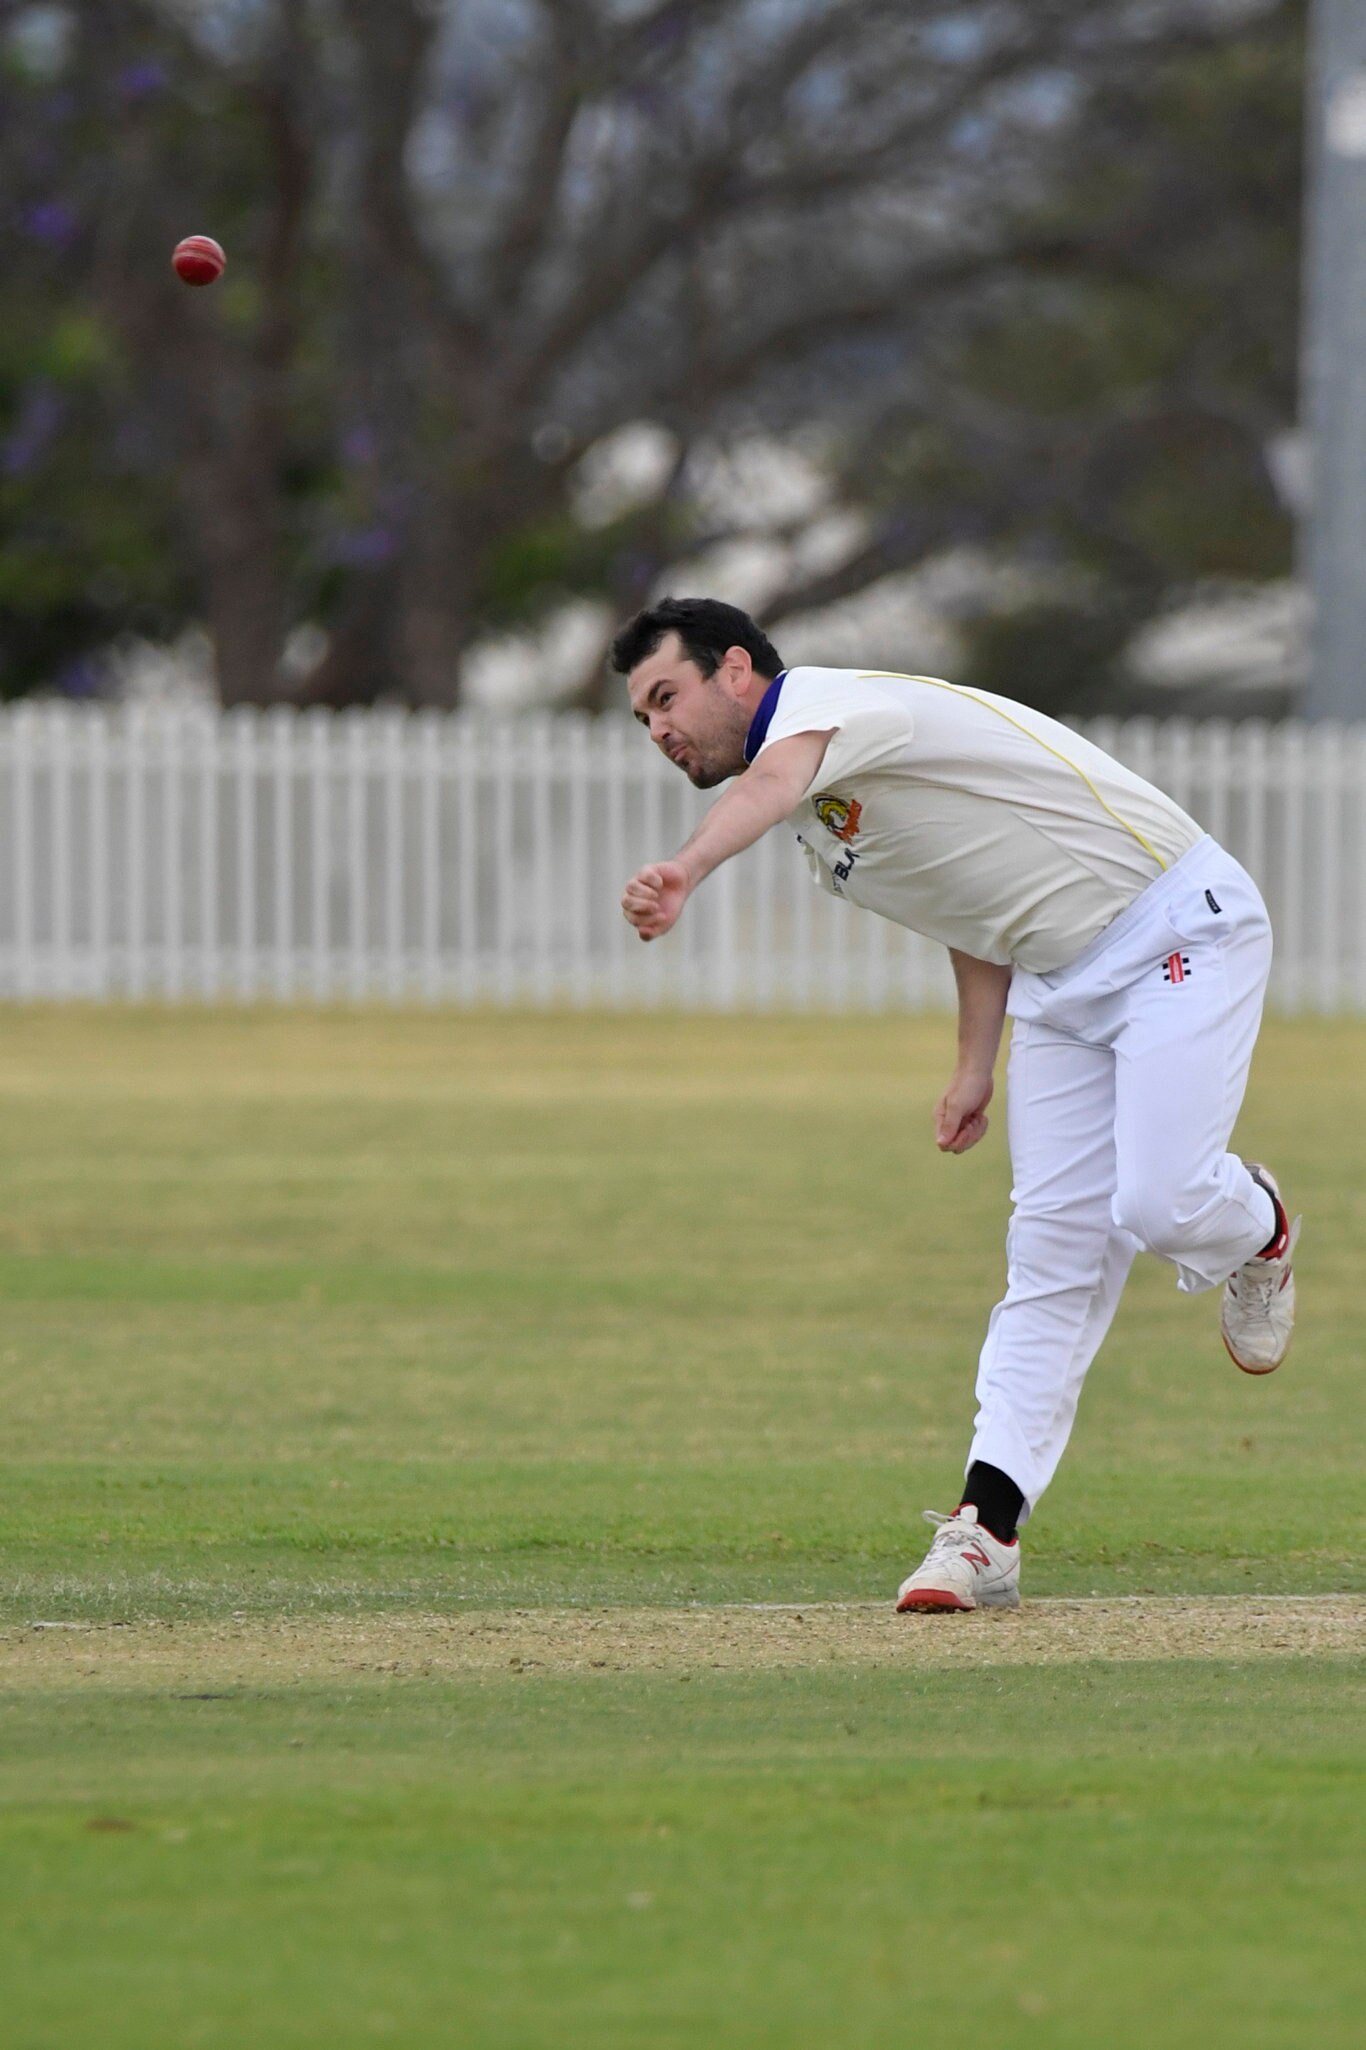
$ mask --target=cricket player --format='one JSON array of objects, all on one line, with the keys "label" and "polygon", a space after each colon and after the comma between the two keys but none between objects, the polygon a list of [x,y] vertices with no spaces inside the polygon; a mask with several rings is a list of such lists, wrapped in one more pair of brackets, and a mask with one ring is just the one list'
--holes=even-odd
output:
[{"label": "cricket player", "polygon": [[640,613],[616,636],[611,658],[653,743],[702,790],[735,779],[675,856],[642,868],[625,887],[623,913],[645,942],[667,934],[701,881],[783,819],[791,823],[818,886],[947,945],[958,990],[958,1060],[934,1115],[938,1148],[959,1155],[983,1137],[1005,1017],[1012,1018],[1007,1119],[1013,1181],[1005,1295],[990,1316],[976,1383],[978,1410],[960,1503],[948,1516],[925,1512],[937,1531],[926,1557],[898,1590],[902,1612],[1018,1606],[1020,1529],[1049,1483],[1067,1443],[1084,1378],[1111,1322],[1135,1253],[1143,1247],[1174,1264],[1182,1291],[1222,1288],[1223,1343],[1242,1371],[1264,1375],[1283,1361],[1296,1307],[1291,1261],[1297,1236],[1271,1172],[1228,1151],[1256,1039],[1273,946],[1267,912],[1241,866],[1166,795],[1060,724],[1006,698],[923,676],[784,664],[747,614],[718,601],[668,598]]}]

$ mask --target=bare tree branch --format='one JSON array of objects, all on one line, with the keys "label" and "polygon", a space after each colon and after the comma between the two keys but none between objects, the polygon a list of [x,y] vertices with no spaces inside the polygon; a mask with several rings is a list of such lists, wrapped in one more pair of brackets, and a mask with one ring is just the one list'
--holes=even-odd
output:
[{"label": "bare tree branch", "polygon": [[493,301],[505,312],[515,301],[544,246],[570,137],[585,96],[590,50],[586,32],[596,25],[580,6],[542,6],[545,29],[545,52],[539,80],[540,107],[525,152],[520,178],[502,220],[490,278]]},{"label": "bare tree branch", "polygon": [[402,289],[442,350],[448,372],[458,374],[468,366],[478,338],[454,307],[439,268],[418,235],[406,173],[406,148],[417,116],[436,27],[436,15],[405,0],[339,0],[367,77],[360,99],[361,119],[358,182],[365,258],[375,279],[385,278]]}]

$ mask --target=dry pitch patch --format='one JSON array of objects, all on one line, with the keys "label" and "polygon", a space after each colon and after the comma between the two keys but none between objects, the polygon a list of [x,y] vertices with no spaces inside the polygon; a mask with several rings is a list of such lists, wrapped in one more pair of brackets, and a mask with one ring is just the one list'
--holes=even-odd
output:
[{"label": "dry pitch patch", "polygon": [[870,1668],[1045,1664],[1108,1660],[1311,1657],[1366,1652],[1366,1597],[1125,1598],[1036,1601],[1015,1612],[900,1618],[884,1604],[512,1611],[119,1625],[34,1623],[0,1632],[0,1690],[25,1691],[62,1686],[170,1687],[210,1681],[222,1685],[334,1682],[374,1673],[440,1678],[508,1670],[550,1674],[603,1671],[738,1672],[831,1666]]}]

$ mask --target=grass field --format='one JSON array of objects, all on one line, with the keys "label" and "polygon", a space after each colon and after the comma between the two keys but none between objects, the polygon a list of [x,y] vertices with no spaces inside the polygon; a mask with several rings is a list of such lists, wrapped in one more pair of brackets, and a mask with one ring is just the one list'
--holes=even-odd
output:
[{"label": "grass field", "polygon": [[1236,1374],[1218,1345],[1214,1303],[1177,1297],[1167,1269],[1142,1261],[1088,1390],[1070,1456],[1028,1535],[1026,1617],[895,1624],[881,1607],[922,1547],[921,1506],[951,1507],[969,1423],[974,1352],[1000,1280],[1007,1174],[998,1132],[963,1161],[934,1154],[928,1112],[952,1054],[949,1022],[10,1012],[0,1050],[0,1549],[0,1959],[7,2047],[175,2045],[900,2045],[936,2034],[1022,2045],[1326,2050],[1358,2040],[1361,1820],[1359,1252],[1366,1218],[1366,1026],[1272,1024],[1241,1129],[1306,1211],[1300,1332],[1286,1369],[1263,1383]]}]

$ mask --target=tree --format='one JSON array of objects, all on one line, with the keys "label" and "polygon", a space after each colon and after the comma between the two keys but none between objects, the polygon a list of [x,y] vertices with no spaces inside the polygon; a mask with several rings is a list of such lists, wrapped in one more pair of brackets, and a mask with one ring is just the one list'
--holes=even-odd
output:
[{"label": "tree", "polygon": [[[564,590],[595,590],[627,610],[670,565],[682,572],[734,524],[698,486],[698,451],[753,429],[825,428],[837,483],[863,524],[845,558],[775,595],[773,619],[863,584],[952,540],[1058,536],[1098,493],[1040,486],[1038,406],[1012,387],[1000,361],[1051,291],[1061,325],[1087,329],[1087,292],[1143,291],[1139,217],[1161,194],[1053,199],[1067,166],[1149,105],[1179,53],[1232,53],[1295,10],[1230,0],[783,0],[204,0],[107,0],[66,17],[65,40],[35,53],[30,8],[15,8],[0,81],[3,166],[21,192],[23,335],[0,355],[0,399],[25,459],[6,508],[22,559],[47,563],[55,602],[0,642],[20,685],[59,647],[80,652],[118,619],[207,614],[224,698],[455,701],[462,653],[481,626],[523,618]],[[573,517],[576,468],[603,436],[638,418],[660,423],[677,454],[652,496],[590,530]],[[187,296],[165,267],[171,243],[192,229],[219,234],[231,256],[223,285]],[[283,658],[291,625],[325,624],[328,651],[302,679]],[[124,533],[124,598],[102,597],[95,561]],[[72,513],[89,520],[90,552],[71,548]],[[86,338],[78,368],[57,343],[76,330]]]},{"label": "tree", "polygon": [[1285,577],[1294,562],[1294,523],[1278,482],[1277,458],[1296,420],[1305,10],[1298,1],[1272,10],[1232,44],[1172,54],[1147,77],[1108,83],[1091,99],[1077,132],[1070,166],[1039,217],[1059,231],[1058,258],[1036,264],[956,342],[943,366],[942,422],[957,422],[955,477],[976,499],[1010,514],[999,533],[1014,559],[1041,572],[1034,601],[983,612],[971,633],[973,671],[988,688],[1024,687],[1036,702],[1077,710],[1144,702],[1115,663],[1137,626],[1190,586]]}]

